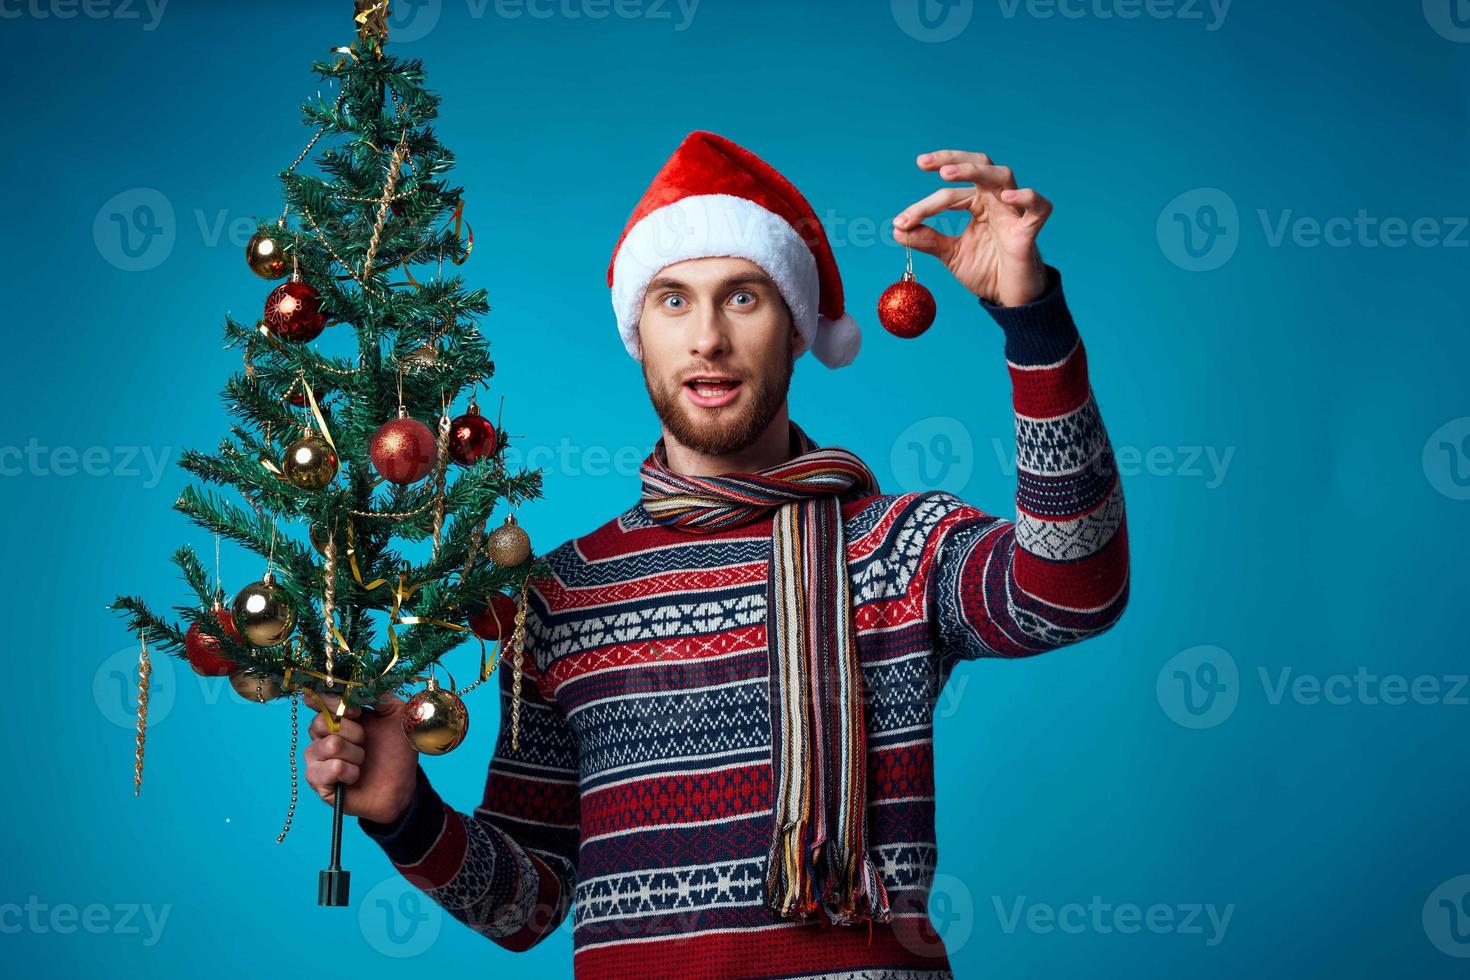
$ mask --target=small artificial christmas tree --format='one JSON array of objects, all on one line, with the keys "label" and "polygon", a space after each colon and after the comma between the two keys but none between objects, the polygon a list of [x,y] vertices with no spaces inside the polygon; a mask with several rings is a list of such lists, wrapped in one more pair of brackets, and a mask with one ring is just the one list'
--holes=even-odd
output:
[{"label": "small artificial christmas tree", "polygon": [[[322,711],[334,729],[348,704],[370,708],[384,694],[422,683],[405,713],[405,734],[423,753],[440,754],[460,744],[469,721],[459,696],[487,679],[496,662],[484,642],[504,643],[519,682],[526,585],[544,569],[513,515],[520,504],[540,496],[540,471],[506,472],[507,433],[480,414],[473,395],[495,371],[475,319],[489,311],[486,294],[443,272],[465,263],[474,245],[460,190],[446,182],[454,160],[430,129],[440,99],[426,90],[422,63],[387,55],[387,0],[358,0],[356,42],[312,69],[338,93],[333,100],[318,95],[302,108],[315,136],[282,176],[286,205],[278,221],[262,223],[246,249],[249,269],[274,283],[259,323],[226,322],[226,342],[243,353],[244,369],[228,380],[222,397],[236,422],[215,453],[188,451],[179,464],[202,484],[187,487],[174,506],[203,528],[260,554],[265,574],[229,599],[188,546],[173,554],[196,603],[175,608],[183,623],[167,622],[137,597],[119,597],[113,605],[141,637],[135,793],[141,784],[151,645],[187,660],[198,674],[224,676],[250,701],[290,700],[294,751],[298,698]],[[437,683],[433,668],[467,638],[480,642],[478,679],[460,692]],[[331,864],[320,881],[321,904],[346,905],[348,876],[339,866],[342,789],[337,789]],[[332,356],[311,342],[346,331],[353,331],[355,356]],[[319,176],[298,169],[320,142]],[[511,513],[493,532],[487,525],[501,500]],[[410,561],[399,544],[416,545],[422,561]],[[326,708],[326,693],[342,697],[336,710]]]}]

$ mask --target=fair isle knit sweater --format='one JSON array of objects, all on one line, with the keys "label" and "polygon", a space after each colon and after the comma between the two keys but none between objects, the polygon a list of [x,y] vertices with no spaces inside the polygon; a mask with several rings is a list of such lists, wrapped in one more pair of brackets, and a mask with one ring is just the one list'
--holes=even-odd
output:
[{"label": "fair isle knit sweater", "polygon": [[572,917],[575,976],[582,980],[865,978],[935,980],[951,977],[946,949],[928,919],[927,900],[936,865],[932,714],[942,687],[960,660],[1025,657],[1081,641],[1115,624],[1127,602],[1129,567],[1123,495],[1078,335],[1053,267],[1043,297],[1021,308],[985,307],[1003,329],[1017,426],[1016,519],[993,516],[944,491],[876,495],[842,505],[855,623],[866,694],[869,847],[892,901],[893,921],[852,927],[782,920],[762,903],[762,885],[772,833],[770,678],[765,590],[771,547],[771,516],[728,531],[698,534],[654,523],[639,505],[549,553],[552,574],[530,591],[519,749],[510,747],[509,667],[501,668],[502,724],[481,803],[470,812],[455,811],[437,795],[420,768],[413,802],[393,825],[359,822],[405,876],[455,917],[507,950],[525,950]]}]

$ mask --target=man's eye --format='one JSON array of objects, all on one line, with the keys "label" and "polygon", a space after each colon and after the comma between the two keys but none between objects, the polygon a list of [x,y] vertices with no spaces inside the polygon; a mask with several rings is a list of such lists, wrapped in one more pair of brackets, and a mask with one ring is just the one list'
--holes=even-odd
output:
[{"label": "man's eye", "polygon": [[665,306],[674,309],[682,309],[685,304],[685,298],[676,294],[666,296],[663,302]]},{"label": "man's eye", "polygon": [[741,290],[731,296],[731,302],[737,305],[749,305],[755,302],[755,297],[753,293]]}]

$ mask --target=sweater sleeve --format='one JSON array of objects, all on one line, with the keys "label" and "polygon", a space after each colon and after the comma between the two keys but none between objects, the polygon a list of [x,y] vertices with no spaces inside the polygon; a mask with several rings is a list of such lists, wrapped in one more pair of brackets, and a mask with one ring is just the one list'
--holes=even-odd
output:
[{"label": "sweater sleeve", "polygon": [[1123,494],[1110,442],[1089,382],[1085,350],[1067,306],[1058,269],[1048,266],[1044,295],[1022,307],[1002,307],[980,302],[1003,330],[1015,413],[1017,493],[1015,521],[993,516],[940,491],[950,505],[935,526],[930,601],[942,658],[1024,657],[1077,642],[1107,629],[1119,619],[1128,599],[1129,561]]},{"label": "sweater sleeve", "polygon": [[578,763],[575,740],[563,714],[541,689],[540,676],[531,650],[539,597],[532,588],[527,618],[527,648],[522,686],[519,750],[511,747],[511,710],[512,670],[508,655],[498,666],[501,718],[497,745],[489,767],[483,799],[472,813],[460,813],[442,801],[419,766],[417,787],[408,808],[393,824],[384,824],[358,819],[363,831],[380,845],[399,872],[457,919],[501,946],[514,951],[527,950],[552,933],[567,916],[573,895],[579,837]]}]

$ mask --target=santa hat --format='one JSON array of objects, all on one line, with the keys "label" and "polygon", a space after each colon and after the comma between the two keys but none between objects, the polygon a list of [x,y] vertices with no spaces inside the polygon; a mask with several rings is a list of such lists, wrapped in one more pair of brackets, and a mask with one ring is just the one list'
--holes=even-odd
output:
[{"label": "santa hat", "polygon": [[859,327],[845,312],[842,283],[825,231],[809,203],[787,179],[753,153],[712,132],[696,131],[689,134],[663,166],[633,212],[615,248],[607,276],[619,330],[628,353],[639,361],[638,324],[647,285],[664,267],[693,258],[725,256],[749,259],[772,278],[789,308],[800,339],[798,354],[811,350],[828,367],[837,368],[852,362],[862,342]]}]

